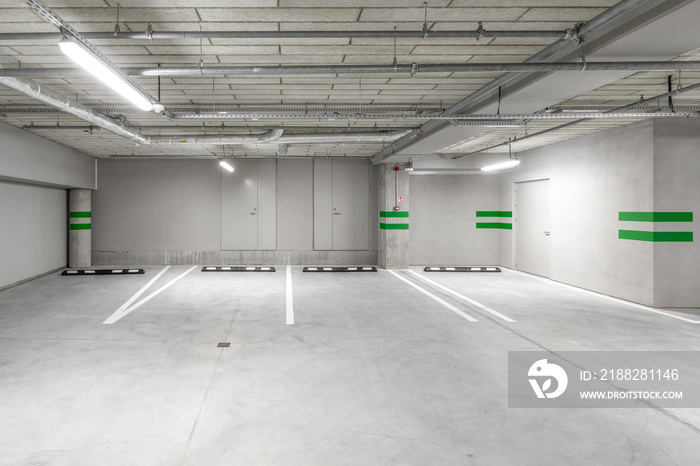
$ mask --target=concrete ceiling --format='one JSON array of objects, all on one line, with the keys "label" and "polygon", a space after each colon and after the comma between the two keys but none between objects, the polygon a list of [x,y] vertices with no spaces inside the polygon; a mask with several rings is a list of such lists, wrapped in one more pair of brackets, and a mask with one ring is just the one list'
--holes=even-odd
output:
[{"label": "concrete ceiling", "polygon": [[[182,31],[422,31],[425,13],[422,0],[343,0],[238,0],[229,2],[173,0],[45,0],[45,4],[80,33],[114,32],[119,2],[119,28],[121,32],[145,32],[150,21],[155,32]],[[160,77],[160,102],[167,107],[201,112],[253,108],[277,113],[294,109],[344,108],[358,113],[400,108],[448,109],[503,73],[396,73],[371,74],[182,76]],[[399,65],[422,64],[521,63],[556,41],[550,37],[506,38],[433,38],[431,31],[475,31],[480,20],[486,30],[564,31],[594,18],[616,4],[617,0],[581,0],[576,3],[558,0],[429,0],[427,7],[428,37],[397,38],[396,55]],[[204,66],[245,65],[257,66],[356,65],[392,65],[395,41],[390,38],[213,38],[201,39],[148,39],[145,33],[138,39],[89,39],[92,44],[119,67],[198,66],[201,54]],[[344,118],[173,119],[157,113],[135,112],[125,101],[88,74],[31,78],[36,82],[88,107],[111,110],[109,115],[147,135],[220,135],[259,134],[273,128],[286,128],[286,136],[361,134],[396,130],[396,134],[425,124],[429,119],[392,117]],[[104,129],[88,130],[88,124],[70,115],[57,113],[19,92],[0,86],[0,121],[19,127],[33,125],[31,132],[100,158],[117,155],[188,156],[279,155],[277,143],[220,146],[191,144],[167,146],[137,145]],[[620,106],[667,91],[667,76],[672,73],[674,86],[678,85],[678,72],[555,72],[516,90],[506,91],[501,104],[501,113],[537,112],[551,106]],[[700,60],[700,34],[692,21],[700,16],[700,2],[654,2],[675,4],[637,29],[621,28],[587,56],[587,60]],[[564,123],[538,120],[517,128],[448,127],[420,137],[400,151],[405,157],[467,152]],[[56,39],[13,38],[0,40],[0,64],[4,69],[75,68],[59,50]],[[57,29],[42,19],[23,0],[0,0],[0,33],[57,33]],[[387,146],[387,142],[348,143],[312,141],[288,145],[287,156],[373,156]],[[633,120],[592,120],[521,143],[521,150],[625,124]],[[134,80],[153,96],[159,95],[158,77],[133,76]],[[689,92],[673,98],[676,105],[700,105],[700,92]],[[700,83],[700,72],[682,72],[682,85]],[[477,112],[495,114],[496,104],[487,101]]]}]

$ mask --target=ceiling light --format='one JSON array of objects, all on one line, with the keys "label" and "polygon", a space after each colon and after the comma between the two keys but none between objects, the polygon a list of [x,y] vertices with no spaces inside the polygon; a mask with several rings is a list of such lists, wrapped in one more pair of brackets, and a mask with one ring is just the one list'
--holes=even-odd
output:
[{"label": "ceiling light", "polygon": [[137,90],[120,76],[108,65],[100,58],[74,40],[64,39],[59,42],[59,46],[62,52],[75,62],[142,110],[150,112],[153,108],[153,104],[142,93]]},{"label": "ceiling light", "polygon": [[498,163],[492,164],[487,165],[481,168],[482,171],[490,171],[503,170],[513,168],[519,165],[520,160],[516,159],[512,159],[507,161]]},{"label": "ceiling light", "polygon": [[232,172],[234,171],[234,167],[224,160],[222,160],[224,159],[220,160],[220,165],[225,169],[230,172]]}]

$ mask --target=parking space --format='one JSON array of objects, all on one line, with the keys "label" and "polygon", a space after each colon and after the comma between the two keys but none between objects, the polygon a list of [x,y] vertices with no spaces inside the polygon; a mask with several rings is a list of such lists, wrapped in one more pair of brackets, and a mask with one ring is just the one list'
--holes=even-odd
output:
[{"label": "parking space", "polygon": [[[143,275],[63,277],[54,274],[0,293],[0,436],[1,464],[227,464],[536,464],[582,464],[691,464],[700,455],[698,410],[628,409],[508,409],[508,350],[699,350],[698,325],[669,315],[697,319],[692,312],[659,314],[516,273],[426,273],[420,268],[360,273],[304,272],[302,267],[277,266],[277,272],[201,272],[201,266],[148,267]],[[587,438],[586,444],[573,445],[564,439]],[[546,445],[548,462],[542,463],[541,449]]]}]

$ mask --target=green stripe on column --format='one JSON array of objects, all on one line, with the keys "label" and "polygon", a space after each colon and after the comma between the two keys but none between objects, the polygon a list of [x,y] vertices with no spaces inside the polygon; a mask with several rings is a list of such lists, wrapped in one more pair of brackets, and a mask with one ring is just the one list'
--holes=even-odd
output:
[{"label": "green stripe on column", "polygon": [[74,212],[70,212],[70,218],[91,218],[91,212],[80,211],[76,211]]},{"label": "green stripe on column", "polygon": [[619,221],[652,222],[693,222],[693,212],[619,212]]},{"label": "green stripe on column", "polygon": [[405,223],[380,223],[380,229],[387,230],[408,230],[409,228],[409,224]]},{"label": "green stripe on column", "polygon": [[380,211],[380,217],[383,218],[408,218],[409,216],[409,212],[407,211]]},{"label": "green stripe on column", "polygon": [[488,222],[481,223],[477,222],[476,224],[476,228],[483,229],[503,229],[512,230],[512,224],[510,223]]},{"label": "green stripe on column", "polygon": [[512,211],[476,211],[476,216],[479,217],[512,217]]},{"label": "green stripe on column", "polygon": [[89,223],[76,223],[74,224],[70,224],[69,229],[72,230],[91,230],[91,224]]},{"label": "green stripe on column", "polygon": [[655,242],[693,242],[693,232],[655,232],[647,231],[625,230],[619,230],[619,239]]}]

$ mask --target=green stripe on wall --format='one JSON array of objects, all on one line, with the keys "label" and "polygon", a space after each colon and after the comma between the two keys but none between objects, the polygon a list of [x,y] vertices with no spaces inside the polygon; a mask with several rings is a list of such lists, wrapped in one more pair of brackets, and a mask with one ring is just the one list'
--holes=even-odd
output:
[{"label": "green stripe on wall", "polygon": [[476,216],[479,217],[512,217],[512,211],[476,211]]},{"label": "green stripe on wall", "polygon": [[693,232],[655,232],[647,231],[625,230],[619,230],[619,239],[655,242],[693,242]]},{"label": "green stripe on wall", "polygon": [[380,229],[387,230],[408,230],[409,228],[409,224],[405,223],[380,223]]},{"label": "green stripe on wall", "polygon": [[91,224],[89,223],[77,223],[73,224],[70,224],[69,227],[70,230],[90,230],[91,228]]},{"label": "green stripe on wall", "polygon": [[409,212],[407,211],[380,211],[380,217],[383,218],[408,218],[409,216]]},{"label": "green stripe on wall", "polygon": [[80,211],[76,211],[74,212],[70,212],[70,218],[91,218],[91,212]]},{"label": "green stripe on wall", "polygon": [[489,222],[481,223],[477,222],[476,224],[476,228],[485,229],[503,229],[512,230],[512,224],[510,223]]},{"label": "green stripe on wall", "polygon": [[619,212],[619,221],[652,222],[693,222],[693,212]]}]

